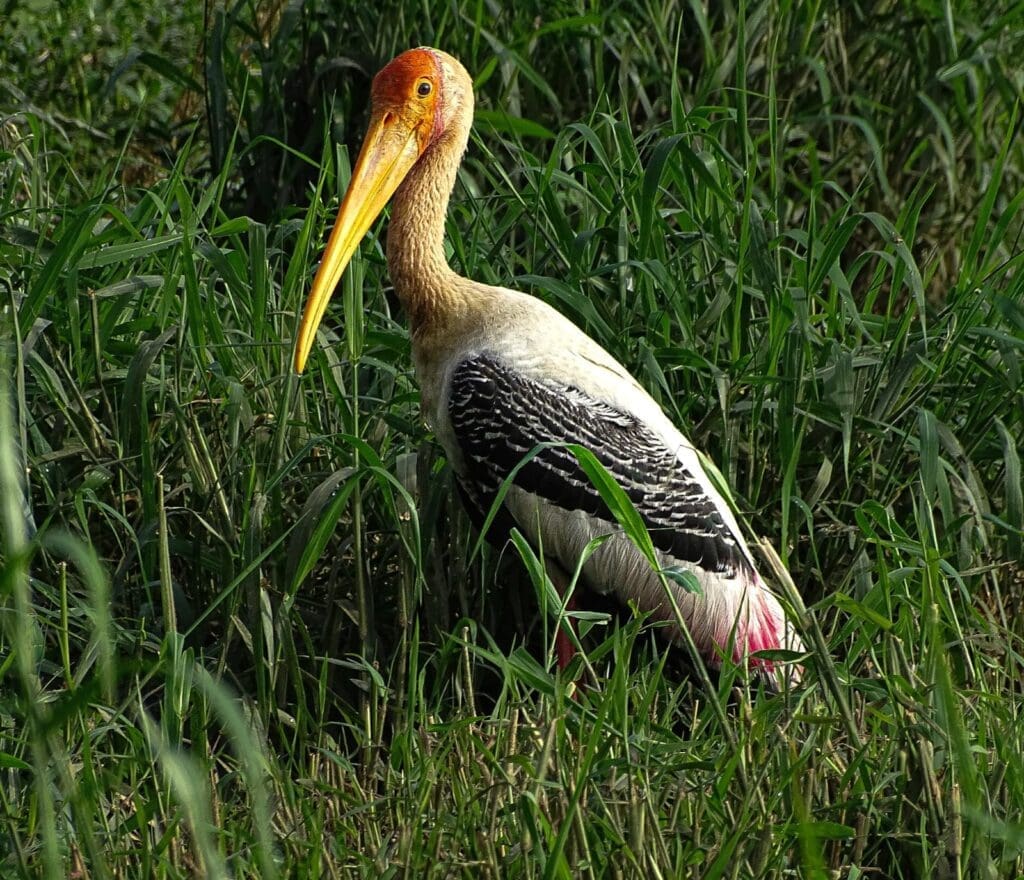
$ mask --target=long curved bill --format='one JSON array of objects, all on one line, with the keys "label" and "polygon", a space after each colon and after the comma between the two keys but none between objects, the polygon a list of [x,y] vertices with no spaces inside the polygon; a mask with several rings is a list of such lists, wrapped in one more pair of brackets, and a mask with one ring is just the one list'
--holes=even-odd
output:
[{"label": "long curved bill", "polygon": [[391,112],[374,112],[365,139],[305,307],[296,342],[294,357],[294,369],[298,374],[303,371],[329,300],[337,284],[360,242],[408,172],[419,158],[424,146],[421,125],[404,122],[398,114]]}]

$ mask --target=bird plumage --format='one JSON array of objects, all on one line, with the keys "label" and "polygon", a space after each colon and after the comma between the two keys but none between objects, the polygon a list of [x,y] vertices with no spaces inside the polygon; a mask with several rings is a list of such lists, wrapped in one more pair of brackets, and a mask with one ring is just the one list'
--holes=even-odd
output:
[{"label": "bird plumage", "polygon": [[[736,661],[754,651],[777,648],[803,649],[776,598],[765,588],[732,512],[706,475],[696,450],[620,363],[560,313],[533,296],[460,278],[448,267],[443,246],[445,213],[472,119],[472,83],[460,62],[435,49],[418,49],[399,55],[374,79],[372,122],[303,318],[296,354],[296,369],[302,369],[328,297],[360,239],[392,192],[394,196],[387,246],[389,273],[411,323],[413,363],[421,389],[422,412],[449,458],[470,505],[486,510],[504,480],[516,471],[503,503],[511,520],[551,560],[570,572],[593,539],[609,535],[583,566],[583,577],[591,589],[611,593],[666,622],[669,637],[679,637],[669,589],[699,650],[715,666],[727,650]],[[565,444],[579,444],[591,450],[632,501],[649,532],[662,570],[689,572],[700,591],[685,589],[678,578],[664,578],[627,538]],[[773,662],[754,658],[749,662],[770,677],[776,672]],[[800,670],[788,665],[784,676],[796,681]]]}]

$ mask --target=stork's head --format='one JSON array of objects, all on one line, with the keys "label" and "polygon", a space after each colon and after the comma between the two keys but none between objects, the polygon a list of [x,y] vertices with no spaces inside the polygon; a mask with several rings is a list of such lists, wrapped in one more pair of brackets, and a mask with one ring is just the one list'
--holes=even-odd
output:
[{"label": "stork's head", "polygon": [[472,114],[472,82],[465,68],[453,57],[436,49],[423,47],[406,51],[392,60],[374,78],[371,90],[372,109],[369,127],[303,315],[296,344],[294,366],[297,373],[303,370],[319,325],[331,295],[359,243],[407,174],[427,151],[446,144],[463,150]]},{"label": "stork's head", "polygon": [[371,91],[373,117],[369,131],[383,121],[403,124],[414,133],[421,153],[436,139],[442,136],[452,122],[467,99],[471,100],[471,81],[464,67],[452,56],[432,48],[418,48],[402,53],[385,66],[374,78]]}]

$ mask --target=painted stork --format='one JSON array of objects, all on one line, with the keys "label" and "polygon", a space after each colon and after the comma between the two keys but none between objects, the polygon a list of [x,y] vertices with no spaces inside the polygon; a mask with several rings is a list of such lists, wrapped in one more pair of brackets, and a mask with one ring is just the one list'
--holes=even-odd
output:
[{"label": "painted stork", "polygon": [[[372,80],[372,119],[301,320],[294,357],[295,371],[302,373],[329,299],[359,243],[393,195],[386,250],[389,274],[410,322],[413,362],[421,390],[422,412],[452,463],[469,513],[482,521],[504,480],[530,451],[541,448],[517,473],[504,499],[504,509],[521,532],[542,551],[555,583],[563,583],[594,536],[611,535],[585,563],[581,575],[590,589],[610,593],[665,622],[668,638],[680,640],[679,624],[665,591],[670,590],[699,651],[714,668],[730,653],[736,661],[763,649],[804,650],[777,599],[766,589],[730,508],[712,485],[693,446],[620,363],[566,318],[534,296],[461,278],[447,264],[443,240],[447,207],[473,120],[472,80],[460,62],[436,48],[415,48],[394,58]],[[649,532],[662,568],[693,573],[700,590],[688,589],[658,573],[620,528],[565,443],[588,447],[630,497]],[[770,682],[799,680],[799,667],[752,656],[747,661]],[[564,631],[556,639],[560,665],[573,655]]]}]

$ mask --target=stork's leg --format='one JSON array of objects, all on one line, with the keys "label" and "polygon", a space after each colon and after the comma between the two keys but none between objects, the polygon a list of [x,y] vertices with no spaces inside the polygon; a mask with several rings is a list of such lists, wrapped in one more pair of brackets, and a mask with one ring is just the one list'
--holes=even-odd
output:
[{"label": "stork's leg", "polygon": [[[556,635],[555,645],[557,656],[558,667],[563,670],[567,667],[575,655],[575,647],[566,630],[571,627],[573,633],[578,636],[575,619],[567,618],[563,622]],[[575,595],[569,598],[566,608],[567,611],[575,611],[578,607]]]},{"label": "stork's leg", "polygon": [[[575,618],[566,618],[561,622],[555,637],[555,650],[559,669],[564,670],[575,656],[576,650],[572,640],[569,635],[570,630],[574,635],[578,635]],[[548,570],[549,576],[560,597],[564,597],[569,588],[569,578],[558,565],[548,564]],[[574,611],[578,609],[575,591],[569,597],[565,607],[566,611]]]}]

